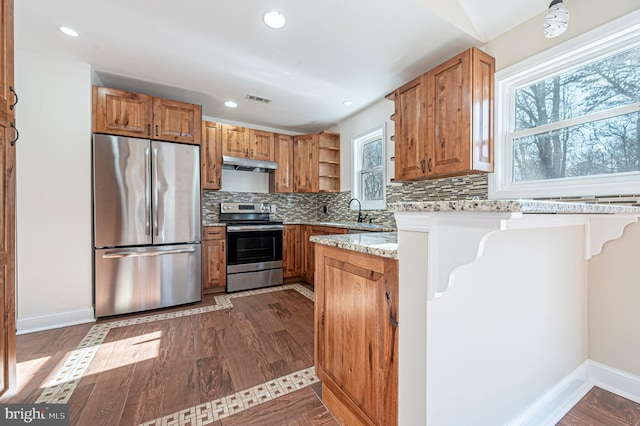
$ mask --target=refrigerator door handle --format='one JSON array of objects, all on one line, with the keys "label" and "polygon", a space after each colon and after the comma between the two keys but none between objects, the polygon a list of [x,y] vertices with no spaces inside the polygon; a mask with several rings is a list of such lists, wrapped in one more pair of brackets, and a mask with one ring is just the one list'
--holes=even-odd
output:
[{"label": "refrigerator door handle", "polygon": [[149,178],[150,173],[149,166],[149,148],[145,148],[145,160],[146,158],[145,167],[145,235],[151,235],[150,222],[150,204],[149,195],[150,197]]},{"label": "refrigerator door handle", "polygon": [[154,232],[155,236],[159,236],[159,211],[158,213],[159,205],[159,201],[158,178],[158,149],[153,147],[152,171],[153,169],[153,186],[154,192],[153,201],[154,223],[153,221]]},{"label": "refrigerator door handle", "polygon": [[127,251],[108,252],[103,254],[101,258],[108,259],[130,257],[146,257],[164,255],[186,253],[192,253],[196,251],[193,247],[188,249],[179,249],[149,252]]}]

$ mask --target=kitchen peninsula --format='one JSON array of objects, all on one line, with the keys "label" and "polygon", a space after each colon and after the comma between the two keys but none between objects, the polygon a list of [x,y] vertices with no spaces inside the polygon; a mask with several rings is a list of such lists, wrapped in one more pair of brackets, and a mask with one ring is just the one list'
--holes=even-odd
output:
[{"label": "kitchen peninsula", "polygon": [[[376,311],[384,358],[392,367],[397,366],[397,399],[373,387],[371,394],[390,405],[396,399],[398,424],[544,424],[556,422],[596,382],[590,369],[595,365],[598,341],[592,337],[592,329],[602,326],[602,316],[591,315],[601,302],[587,297],[604,284],[591,274],[591,259],[599,256],[607,242],[636,236],[640,208],[622,206],[517,200],[476,200],[470,201],[391,203],[397,223],[397,268],[372,267],[369,274],[358,274],[358,265],[348,265],[351,251],[367,252],[370,263],[391,261],[393,251],[377,252],[353,235],[313,237],[318,246],[316,260],[318,279],[316,300],[325,301],[316,305],[316,327],[323,326],[325,335],[349,333],[347,325],[330,322],[326,311],[345,301],[333,294],[321,294],[341,287],[324,285],[327,278],[339,274],[343,281],[353,278],[364,295],[374,295],[372,300],[362,297],[362,315]],[[372,424],[380,424],[381,416],[374,410],[368,413],[348,384],[336,402],[336,392],[329,392],[328,406],[338,418],[348,419],[353,407]],[[368,351],[359,351],[353,338],[349,350],[364,356]],[[327,380],[326,369],[320,364],[319,378]],[[367,288],[366,283],[385,287],[377,292]],[[382,366],[380,377],[394,377]],[[371,364],[370,356],[362,359],[361,364]],[[617,262],[615,268],[634,268]],[[334,374],[330,379],[339,387]]]}]

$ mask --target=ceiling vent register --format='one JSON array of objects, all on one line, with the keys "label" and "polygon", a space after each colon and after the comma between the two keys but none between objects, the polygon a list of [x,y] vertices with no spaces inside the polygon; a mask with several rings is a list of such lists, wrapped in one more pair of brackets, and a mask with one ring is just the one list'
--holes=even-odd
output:
[{"label": "ceiling vent register", "polygon": [[273,100],[268,98],[256,95],[251,94],[247,94],[246,97],[246,99],[252,100],[258,102],[266,104],[270,104]]}]

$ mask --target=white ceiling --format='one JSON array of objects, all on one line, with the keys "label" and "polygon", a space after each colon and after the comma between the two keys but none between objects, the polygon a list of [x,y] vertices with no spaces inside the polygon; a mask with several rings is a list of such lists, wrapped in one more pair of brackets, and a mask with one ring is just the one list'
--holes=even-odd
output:
[{"label": "white ceiling", "polygon": [[[179,0],[17,0],[15,4],[15,42],[17,50],[27,50],[89,63],[107,86],[202,104],[206,116],[299,132],[314,132],[323,130],[375,102],[400,85],[466,48],[480,45],[545,10],[548,0],[332,0]],[[261,14],[275,8],[287,15],[287,25],[281,30],[271,30],[261,22]],[[56,30],[60,24],[72,27],[81,34],[75,40]],[[267,105],[244,99],[247,93],[274,99]],[[234,99],[240,106],[232,110],[222,106],[226,99]],[[343,100],[353,100],[353,106],[343,106]]]}]

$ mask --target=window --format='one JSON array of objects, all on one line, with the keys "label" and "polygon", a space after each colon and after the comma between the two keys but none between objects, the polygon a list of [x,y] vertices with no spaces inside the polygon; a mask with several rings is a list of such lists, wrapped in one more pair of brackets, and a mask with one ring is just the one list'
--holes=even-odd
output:
[{"label": "window", "polygon": [[354,165],[353,163],[352,197],[360,199],[363,209],[386,209],[386,188],[385,183],[384,126],[382,125],[374,129],[352,139]]},{"label": "window", "polygon": [[497,74],[496,79],[498,90],[498,131],[496,135],[496,172],[490,181],[490,198],[604,195],[640,192],[640,27],[637,23],[640,15],[634,13],[614,23],[588,33]]}]

